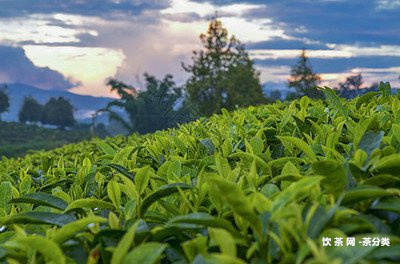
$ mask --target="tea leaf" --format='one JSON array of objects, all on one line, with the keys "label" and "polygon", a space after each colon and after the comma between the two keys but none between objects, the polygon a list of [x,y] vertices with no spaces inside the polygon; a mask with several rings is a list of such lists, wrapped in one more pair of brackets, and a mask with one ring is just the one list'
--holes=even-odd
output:
[{"label": "tea leaf", "polygon": [[26,194],[17,198],[10,200],[10,203],[30,203],[30,204],[46,206],[54,208],[61,210],[65,210],[67,208],[68,204],[62,199],[52,195],[45,193],[33,193],[29,194]]},{"label": "tea leaf", "polygon": [[167,246],[164,244],[152,242],[148,242],[140,245],[136,247],[130,252],[128,254],[125,259],[123,263],[129,264],[130,263],[152,264],[156,263]]}]

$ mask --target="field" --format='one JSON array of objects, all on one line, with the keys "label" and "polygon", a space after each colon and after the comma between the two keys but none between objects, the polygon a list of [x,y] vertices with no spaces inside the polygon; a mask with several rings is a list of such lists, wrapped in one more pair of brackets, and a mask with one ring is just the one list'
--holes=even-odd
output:
[{"label": "field", "polygon": [[9,157],[16,157],[25,154],[30,150],[46,150],[61,146],[65,144],[81,141],[85,139],[89,139],[91,136],[89,129],[87,127],[78,129],[70,130],[72,131],[53,129],[40,127],[36,125],[29,125],[13,122],[0,122],[0,159],[3,155]]},{"label": "field", "polygon": [[[391,95],[391,91],[371,92],[350,101],[339,99],[333,91],[326,88],[327,101],[313,101],[305,97],[298,100],[248,108],[200,119],[177,128],[142,136],[136,135],[81,142],[50,151],[35,153],[19,159],[3,159],[0,163],[0,219],[1,223],[0,244],[0,258],[3,262],[16,263],[253,263],[400,263],[400,101],[398,95]],[[355,246],[346,246],[348,236],[355,238]],[[324,246],[325,238],[331,239],[330,246]],[[344,246],[334,244],[340,237]]]}]

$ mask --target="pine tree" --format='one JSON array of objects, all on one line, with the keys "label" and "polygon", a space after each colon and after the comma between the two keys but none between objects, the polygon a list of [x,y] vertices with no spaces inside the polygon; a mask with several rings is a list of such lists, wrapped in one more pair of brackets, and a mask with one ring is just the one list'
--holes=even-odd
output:
[{"label": "pine tree", "polygon": [[186,84],[186,91],[189,102],[202,114],[207,116],[220,111],[222,107],[231,110],[239,106],[246,106],[258,104],[265,102],[265,100],[259,80],[259,73],[253,68],[253,62],[249,57],[245,49],[244,45],[233,36],[228,39],[228,31],[222,25],[221,21],[215,18],[210,22],[208,30],[206,34],[201,34],[200,39],[204,48],[199,51],[193,51],[193,64],[188,66],[182,63],[183,69],[191,75]]},{"label": "pine tree", "polygon": [[319,75],[313,72],[313,70],[306,53],[305,49],[303,49],[301,54],[296,64],[292,66],[291,70],[291,74],[288,85],[291,88],[295,88],[297,96],[303,96],[305,95],[311,98],[324,98],[323,93],[317,90],[316,86],[320,83],[321,79]]}]

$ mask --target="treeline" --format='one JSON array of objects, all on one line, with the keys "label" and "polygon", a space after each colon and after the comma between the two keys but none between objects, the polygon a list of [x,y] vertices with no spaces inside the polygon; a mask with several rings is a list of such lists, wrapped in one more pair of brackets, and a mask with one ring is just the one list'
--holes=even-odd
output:
[{"label": "treeline", "polygon": [[57,126],[58,128],[62,129],[73,126],[76,122],[73,115],[74,109],[70,102],[62,97],[55,98],[51,97],[46,104],[42,105],[38,103],[35,99],[30,96],[25,97],[21,108],[18,115],[19,121],[22,123],[38,123]]},{"label": "treeline", "polygon": [[[241,107],[266,103],[284,99],[289,100],[301,97],[305,95],[311,98],[324,98],[324,94],[316,88],[321,84],[322,79],[313,69],[304,49],[300,55],[298,60],[291,68],[288,86],[292,91],[283,99],[280,90],[272,91],[267,97],[263,92],[262,86],[260,82],[260,72],[254,68],[254,63],[249,57],[244,45],[233,36],[229,36],[227,29],[223,27],[221,22],[216,18],[210,22],[207,32],[199,36],[203,49],[192,52],[192,62],[188,64],[182,63],[182,70],[188,73],[189,77],[184,85],[180,86],[176,85],[172,75],[168,74],[160,80],[146,72],[143,85],[139,80],[137,87],[111,78],[107,84],[111,90],[119,94],[119,99],[110,102],[106,108],[97,110],[93,117],[92,129],[95,135],[96,117],[100,114],[107,112],[110,119],[119,123],[130,133],[138,132],[145,133],[176,126],[181,123],[187,122],[203,116],[207,117],[224,109],[231,110]],[[39,104],[31,97],[26,97],[19,115],[19,121],[54,125],[62,129],[73,124],[73,109],[69,102],[62,98],[52,98],[43,106]],[[379,85],[375,84],[368,88],[361,88],[363,83],[361,73],[349,77],[335,88],[340,96],[347,98],[353,98],[368,91],[377,90]],[[8,109],[8,102],[6,96],[0,92],[0,114]],[[115,108],[120,108],[127,113],[127,118],[118,113]]]},{"label": "treeline", "polygon": [[[224,108],[228,110],[234,110],[235,108],[272,102],[284,99],[289,100],[298,98],[305,95],[311,98],[320,99],[324,98],[323,93],[316,88],[321,84],[322,79],[313,69],[304,49],[300,55],[298,60],[291,68],[290,77],[288,81],[288,86],[292,91],[283,99],[280,90],[272,91],[267,97],[263,92],[262,86],[260,82],[260,73],[254,67],[254,63],[249,57],[244,45],[233,36],[228,37],[228,32],[217,18],[210,22],[207,32],[199,36],[202,44],[202,50],[193,51],[191,65],[182,64],[182,69],[190,74],[185,84],[179,87],[174,83],[172,75],[166,75],[161,81],[148,74],[144,74],[145,84],[140,87],[133,86],[114,79],[108,81],[112,91],[116,91],[121,98],[112,102],[104,109],[99,110],[99,112],[110,111],[110,118],[118,121],[130,132],[148,133],[156,130],[174,126],[182,122],[189,121],[202,116],[206,117],[219,112]],[[345,82],[341,83],[335,88],[340,96],[347,98],[353,98],[366,92],[379,89],[377,83],[370,87],[361,89],[363,83],[361,74],[347,77]],[[110,107],[120,107],[128,113],[129,119],[124,119],[113,111]]]},{"label": "treeline", "polygon": [[[288,94],[285,99],[289,100],[305,96],[316,99],[320,99],[324,98],[323,93],[316,88],[321,84],[322,79],[319,74],[315,73],[310,62],[305,50],[304,48],[296,64],[291,67],[291,75],[288,81],[288,88],[294,88],[294,91]],[[359,73],[347,77],[344,82],[339,82],[337,86],[332,88],[337,91],[338,95],[347,99],[351,99],[371,91],[378,91],[378,83],[374,83],[368,87],[363,87],[363,76]],[[271,92],[270,99],[275,100],[282,99],[281,91],[276,90]]]},{"label": "treeline", "polygon": [[[48,125],[52,125],[57,127],[63,130],[67,127],[70,127],[76,124],[73,113],[75,109],[74,108],[69,101],[62,97],[55,98],[51,97],[46,104],[43,105],[41,104],[31,96],[26,96],[24,99],[18,115],[18,118],[21,123],[26,123]],[[10,105],[9,98],[6,91],[7,87],[5,84],[4,86],[0,91],[0,122],[1,120],[1,113],[7,112]]]}]

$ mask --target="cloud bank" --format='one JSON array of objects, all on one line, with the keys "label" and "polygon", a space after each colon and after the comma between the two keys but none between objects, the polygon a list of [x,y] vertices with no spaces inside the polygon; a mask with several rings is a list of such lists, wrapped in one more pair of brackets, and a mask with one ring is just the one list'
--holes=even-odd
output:
[{"label": "cloud bank", "polygon": [[43,89],[66,90],[78,85],[66,79],[62,74],[47,67],[37,67],[28,59],[23,49],[18,47],[0,46],[0,83],[13,83],[17,82],[30,84]]}]

